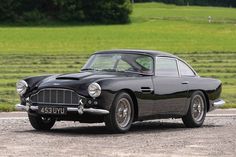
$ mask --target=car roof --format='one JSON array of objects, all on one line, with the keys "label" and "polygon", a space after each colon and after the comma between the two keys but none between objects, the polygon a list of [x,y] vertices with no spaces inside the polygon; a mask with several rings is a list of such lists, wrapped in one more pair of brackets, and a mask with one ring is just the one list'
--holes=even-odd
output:
[{"label": "car roof", "polygon": [[107,50],[95,52],[95,54],[104,54],[111,53],[109,54],[116,53],[128,54],[132,53],[139,54],[143,54],[150,55],[156,57],[154,56],[165,57],[171,57],[178,58],[178,57],[169,53],[160,51],[148,50],[142,50],[126,49],[118,49],[114,50]]},{"label": "car roof", "polygon": [[198,76],[197,72],[185,61],[177,56],[174,55],[169,53],[160,51],[148,50],[144,50],[128,49],[117,49],[113,50],[108,50],[98,51],[93,54],[111,54],[113,53],[132,54],[130,53],[139,54],[149,55],[153,57],[159,56],[157,57],[168,57],[175,58],[183,62],[191,68],[194,73],[195,73],[197,77]]}]

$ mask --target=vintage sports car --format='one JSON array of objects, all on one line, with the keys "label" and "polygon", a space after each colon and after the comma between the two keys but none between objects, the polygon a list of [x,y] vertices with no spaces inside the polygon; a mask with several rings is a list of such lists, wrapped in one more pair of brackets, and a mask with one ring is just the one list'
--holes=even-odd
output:
[{"label": "vintage sports car", "polygon": [[105,122],[106,126],[112,131],[118,133],[125,132],[129,130],[133,122],[161,118],[182,118],[186,127],[201,127],[207,113],[217,107],[222,106],[225,102],[220,97],[222,86],[221,81],[211,78],[200,77],[186,62],[176,56],[166,53],[157,51],[137,50],[112,50],[97,52],[90,57],[79,73],[54,75],[31,77],[22,80],[17,83],[17,91],[20,96],[21,103],[16,105],[17,110],[27,110],[30,123],[36,130],[47,130],[51,129],[56,121],[63,121],[65,120],[89,123]]}]

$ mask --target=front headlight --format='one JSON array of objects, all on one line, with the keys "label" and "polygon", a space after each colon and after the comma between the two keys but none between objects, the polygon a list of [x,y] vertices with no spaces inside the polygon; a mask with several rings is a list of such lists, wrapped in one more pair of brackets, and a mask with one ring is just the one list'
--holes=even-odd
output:
[{"label": "front headlight", "polygon": [[20,95],[26,94],[25,93],[28,87],[28,85],[24,80],[20,80],[22,81],[17,82],[16,87],[17,93]]},{"label": "front headlight", "polygon": [[100,96],[101,92],[101,88],[99,84],[97,83],[91,83],[88,87],[88,92],[90,96],[94,98]]}]

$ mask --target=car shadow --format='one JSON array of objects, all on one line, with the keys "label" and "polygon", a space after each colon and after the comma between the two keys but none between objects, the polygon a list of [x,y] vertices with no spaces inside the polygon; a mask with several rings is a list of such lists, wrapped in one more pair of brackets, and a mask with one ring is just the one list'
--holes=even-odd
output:
[{"label": "car shadow", "polygon": [[[82,126],[74,127],[54,128],[48,131],[27,130],[23,131],[15,131],[18,133],[28,133],[47,134],[51,134],[56,135],[54,134],[69,136],[85,136],[83,135],[90,136],[94,136],[98,137],[98,135],[101,137],[107,136],[112,134],[115,136],[120,136],[127,135],[125,134],[115,134],[111,132],[107,129],[103,123],[101,123],[101,125]],[[222,127],[221,125],[217,125],[213,124],[204,125],[200,128],[186,128],[183,123],[162,122],[158,121],[146,121],[144,122],[137,122],[133,124],[130,130],[127,134],[139,134],[148,133],[172,132],[180,131],[184,131],[192,129],[211,128],[218,127]]]}]

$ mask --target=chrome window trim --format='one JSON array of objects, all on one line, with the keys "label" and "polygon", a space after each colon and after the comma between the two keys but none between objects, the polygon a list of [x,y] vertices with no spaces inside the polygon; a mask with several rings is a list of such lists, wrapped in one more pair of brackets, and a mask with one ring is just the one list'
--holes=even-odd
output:
[{"label": "chrome window trim", "polygon": [[[165,77],[176,78],[180,78],[181,77],[179,69],[178,61],[177,58],[173,57],[163,56],[156,56],[155,61],[155,76],[160,77]],[[175,60],[178,74],[178,76],[172,76],[164,75],[158,76],[157,73],[157,67],[158,59],[161,58],[172,60]]]},{"label": "chrome window trim", "polygon": [[[138,53],[137,53],[128,52],[124,54],[135,55],[137,55],[149,57],[152,59],[153,68],[152,70],[152,74],[149,75],[151,76],[155,76],[155,69],[156,65],[155,60],[156,60],[155,56],[154,56],[150,54],[140,52]],[[97,55],[104,54],[120,54],[120,55],[124,53],[116,53],[110,52],[112,53],[97,53],[93,54],[89,57],[87,61],[83,66],[81,69],[82,70],[87,68],[84,67],[91,66],[92,59],[93,60],[95,59],[93,58]],[[90,60],[91,58],[91,62]]]},{"label": "chrome window trim", "polygon": [[182,75],[181,74],[181,69],[179,68],[179,73],[180,77],[184,77],[182,76],[187,77],[199,77],[199,76],[195,70],[185,61],[181,59],[177,59],[178,67],[179,67],[179,63],[181,62],[185,64],[188,68],[189,66],[189,68],[194,74],[194,76]]}]

